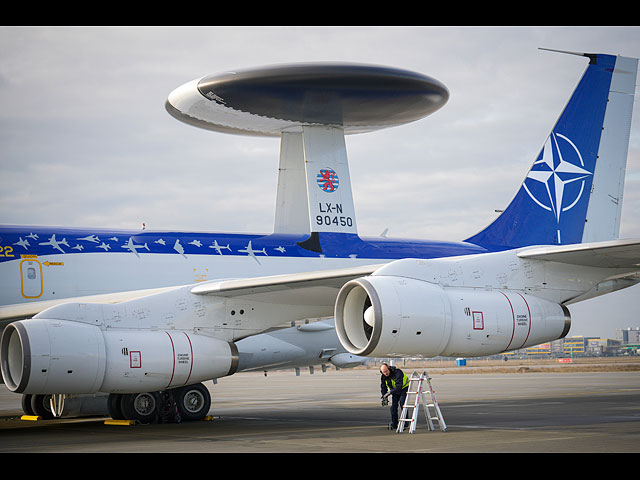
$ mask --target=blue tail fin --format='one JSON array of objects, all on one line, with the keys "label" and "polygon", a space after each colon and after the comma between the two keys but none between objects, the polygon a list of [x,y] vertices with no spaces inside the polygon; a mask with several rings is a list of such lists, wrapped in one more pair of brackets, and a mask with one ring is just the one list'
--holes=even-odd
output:
[{"label": "blue tail fin", "polygon": [[486,228],[465,241],[494,249],[513,248],[532,245],[568,244],[614,239],[618,237],[623,188],[638,60],[636,59],[596,54],[578,54],[590,58],[589,65],[513,200],[500,216]]}]

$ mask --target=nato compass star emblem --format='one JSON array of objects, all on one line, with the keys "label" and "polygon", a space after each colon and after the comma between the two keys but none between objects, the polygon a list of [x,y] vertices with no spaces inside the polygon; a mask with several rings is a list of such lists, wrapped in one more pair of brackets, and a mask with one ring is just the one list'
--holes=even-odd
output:
[{"label": "nato compass star emblem", "polygon": [[[546,210],[552,212],[560,226],[561,214],[573,208],[579,201],[583,194],[587,177],[593,174],[584,168],[584,163],[579,150],[571,140],[562,134],[552,132],[544,146],[541,159],[534,163],[524,182],[524,188],[535,203]],[[560,233],[558,229],[558,242],[560,242]]]}]

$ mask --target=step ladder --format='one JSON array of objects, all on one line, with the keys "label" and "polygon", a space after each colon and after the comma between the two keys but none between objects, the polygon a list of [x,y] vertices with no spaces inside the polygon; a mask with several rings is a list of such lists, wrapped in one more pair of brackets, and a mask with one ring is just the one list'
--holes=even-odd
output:
[{"label": "step ladder", "polygon": [[[404,431],[405,423],[410,422],[409,429],[409,433],[415,433],[418,418],[419,404],[421,400],[428,424],[429,430],[435,430],[434,422],[437,422],[440,430],[445,432],[447,428],[439,406],[431,383],[431,379],[425,371],[420,374],[414,371],[409,380],[408,392],[404,403],[396,432],[401,433]],[[431,403],[428,403],[425,398],[425,393],[429,394],[431,398]],[[426,393],[422,383],[426,381],[427,386]],[[430,408],[435,411],[435,415],[432,415]]]}]

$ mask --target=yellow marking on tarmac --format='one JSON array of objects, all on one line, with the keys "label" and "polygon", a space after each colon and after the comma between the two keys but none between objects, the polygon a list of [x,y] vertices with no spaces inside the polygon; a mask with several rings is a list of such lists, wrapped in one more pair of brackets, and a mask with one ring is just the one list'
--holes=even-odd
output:
[{"label": "yellow marking on tarmac", "polygon": [[30,421],[35,421],[42,420],[42,418],[41,416],[29,415],[24,415],[20,417],[21,420]]},{"label": "yellow marking on tarmac", "polygon": [[135,421],[133,420],[119,420],[109,419],[104,421],[105,426],[106,425],[117,425],[124,426],[135,425]]}]

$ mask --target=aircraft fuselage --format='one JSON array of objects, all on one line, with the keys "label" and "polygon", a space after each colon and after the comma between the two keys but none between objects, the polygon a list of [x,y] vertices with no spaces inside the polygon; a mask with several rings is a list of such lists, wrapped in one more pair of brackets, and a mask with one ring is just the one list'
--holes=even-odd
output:
[{"label": "aircraft fuselage", "polygon": [[0,231],[0,303],[5,305],[116,292],[190,284],[217,279],[251,277],[382,263],[401,258],[427,258],[482,253],[488,251],[471,243],[396,239],[379,237],[363,238],[353,235],[324,233],[314,238],[309,247],[309,234],[239,234],[204,232],[133,231],[24,226],[5,226]]}]

